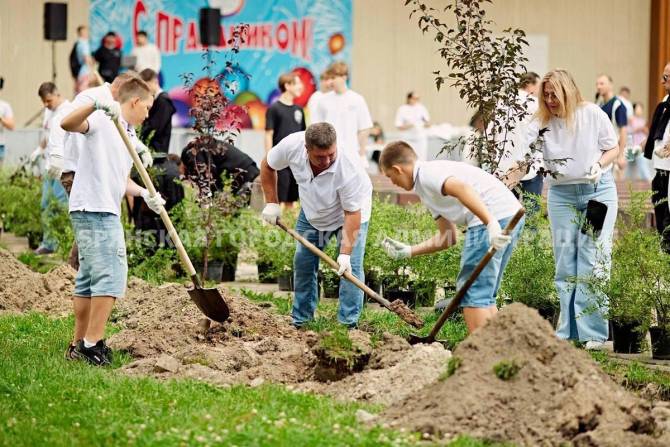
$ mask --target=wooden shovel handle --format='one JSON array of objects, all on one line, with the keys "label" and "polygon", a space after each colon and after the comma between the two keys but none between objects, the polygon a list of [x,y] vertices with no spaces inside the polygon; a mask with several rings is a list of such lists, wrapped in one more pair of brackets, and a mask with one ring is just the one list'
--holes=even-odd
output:
[{"label": "wooden shovel handle", "polygon": [[[189,258],[187,253],[177,232],[173,225],[167,212],[162,205],[159,214],[168,231],[169,236],[174,243],[182,263],[193,280],[196,287],[202,287],[195,269]],[[155,196],[157,192],[148,173],[145,168],[140,158],[132,144],[126,132],[116,118],[113,121],[122,139],[145,186],[148,190],[151,196]]]},{"label": "wooden shovel handle", "polygon": [[[287,227],[279,218],[277,221],[277,225],[292,237],[325,262],[331,267],[336,270],[339,270],[339,264],[325,253],[292,229]],[[346,271],[343,275],[347,280],[351,282],[366,293],[369,296],[383,306],[392,310],[390,306],[390,302],[374,291],[367,286],[361,281],[348,271]]]}]

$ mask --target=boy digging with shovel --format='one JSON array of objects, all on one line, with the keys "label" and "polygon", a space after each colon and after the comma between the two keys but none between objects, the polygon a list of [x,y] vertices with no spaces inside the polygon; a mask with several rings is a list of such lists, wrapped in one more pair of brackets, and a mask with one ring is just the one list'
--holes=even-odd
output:
[{"label": "boy digging with shovel", "polygon": [[408,191],[414,190],[436,221],[439,232],[431,238],[412,246],[386,237],[381,245],[389,256],[395,259],[403,259],[444,250],[455,244],[457,231],[456,224],[467,224],[467,230],[461,260],[461,268],[457,280],[457,288],[461,287],[491,246],[498,250],[466,293],[461,304],[466,324],[470,333],[481,326],[497,312],[496,296],[504,270],[523,226],[523,219],[510,235],[505,235],[501,230],[522,206],[509,189],[499,180],[490,174],[478,168],[462,162],[440,160],[420,162],[410,145],[402,141],[396,141],[387,145],[381,153],[379,164],[382,171],[394,184]]},{"label": "boy digging with shovel", "polygon": [[130,180],[129,175],[133,162],[113,121],[117,119],[136,146],[137,140],[133,127],[144,121],[153,102],[153,97],[148,86],[141,79],[130,79],[120,86],[118,93],[118,102],[111,100],[98,101],[76,109],[61,121],[61,127],[66,131],[83,133],[87,139],[80,153],[69,202],[69,210],[76,241],[79,247],[79,269],[76,276],[73,303],[75,319],[74,338],[66,353],[66,359],[82,358],[99,367],[111,364],[111,352],[103,340],[105,325],[111,313],[115,300],[124,297],[127,277],[127,261],[120,206],[124,194],[143,198],[149,207],[157,214],[165,202],[159,194],[150,197],[148,191]]}]

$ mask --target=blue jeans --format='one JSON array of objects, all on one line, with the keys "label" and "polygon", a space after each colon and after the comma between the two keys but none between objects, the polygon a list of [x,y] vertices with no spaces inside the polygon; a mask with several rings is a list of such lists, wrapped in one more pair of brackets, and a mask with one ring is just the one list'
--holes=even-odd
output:
[{"label": "blue jeans", "polygon": [[638,180],[651,181],[652,177],[651,168],[651,161],[646,159],[642,153],[638,153],[633,160],[628,160],[625,169],[625,178],[628,180]]},{"label": "blue jeans", "polygon": [[[613,232],[617,214],[618,202],[616,187],[611,171],[604,174],[598,184],[555,185],[550,187],[548,195],[548,211],[551,227],[556,270],[555,275],[555,282],[560,301],[560,316],[556,331],[558,338],[585,341],[605,341],[608,337],[608,324],[606,316],[608,309],[607,297],[599,295],[579,279],[593,275],[607,279],[610,271]],[[606,204],[608,208],[601,234],[597,239],[581,232],[581,225],[589,200],[594,200]]]},{"label": "blue jeans", "polygon": [[[512,242],[503,250],[497,251],[470,287],[463,298],[460,307],[468,307],[485,308],[496,305],[496,298],[501,282],[505,268],[508,263],[525,222],[525,216],[516,226],[512,233]],[[460,270],[457,280],[457,289],[461,288],[487,252],[489,248],[488,231],[486,225],[481,224],[467,229],[461,257]],[[500,226],[504,229],[511,218],[499,219]]]},{"label": "blue jeans", "polygon": [[[524,193],[528,193],[536,195],[541,197],[543,190],[544,178],[541,174],[537,174],[535,177],[529,180],[521,180],[521,188]],[[526,196],[528,197],[524,197],[524,201],[528,200],[527,209],[529,213],[534,213],[540,210],[540,206],[537,197]]]},{"label": "blue jeans", "polygon": [[[293,324],[300,327],[313,319],[319,299],[317,277],[319,258],[298,242],[294,259],[294,276],[295,294],[292,311]],[[364,295],[362,291],[343,277],[340,282],[339,297],[338,322],[350,327],[356,326],[362,310]],[[310,224],[301,209],[296,225],[296,231],[321,250],[325,247],[333,235],[338,239],[338,253],[342,235],[342,227],[332,231],[319,231]],[[368,228],[368,221],[361,224],[351,255],[352,275],[364,282],[363,262]]]},{"label": "blue jeans", "polygon": [[45,176],[45,177],[42,183],[41,208],[42,213],[41,213],[43,233],[43,237],[40,246],[47,249],[54,251],[58,248],[58,243],[51,231],[48,225],[48,221],[52,218],[53,211],[48,209],[50,200],[55,200],[63,204],[67,204],[68,202],[67,194],[59,179],[50,179]]},{"label": "blue jeans", "polygon": [[123,297],[125,293],[128,271],[126,254],[124,229],[119,216],[110,213],[73,211],[70,215],[76,242],[78,246],[79,268],[75,280],[74,296],[85,298],[103,296],[110,296],[118,299]]}]

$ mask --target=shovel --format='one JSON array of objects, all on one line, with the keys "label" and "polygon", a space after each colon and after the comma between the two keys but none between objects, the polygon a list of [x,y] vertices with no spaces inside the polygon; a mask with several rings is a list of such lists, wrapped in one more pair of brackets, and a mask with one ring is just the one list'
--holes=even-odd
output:
[{"label": "shovel", "polygon": [[[414,327],[421,328],[424,324],[422,319],[411,311],[402,301],[398,300],[390,302],[374,291],[367,286],[347,270],[342,276],[362,290],[375,301],[384,307],[398,315],[403,320]],[[339,264],[325,253],[319,249],[292,229],[285,226],[283,222],[277,219],[277,226],[284,230],[294,239],[303,245],[314,254],[324,261],[335,270],[339,270]]]},{"label": "shovel", "polygon": [[[457,308],[470,287],[475,281],[481,272],[496,253],[496,249],[491,246],[478,264],[465,283],[457,292],[455,296],[449,303],[441,315],[430,333],[426,336],[421,336],[414,334],[410,334],[408,340],[410,344],[427,343],[433,343],[448,317],[450,317]],[[526,209],[520,208],[509,222],[503,231],[503,234],[510,234],[524,215]]]},{"label": "shovel", "polygon": [[[165,208],[161,206],[159,214],[168,231],[170,238],[174,243],[181,261],[186,270],[190,276],[194,287],[188,290],[190,297],[203,314],[212,320],[222,323],[228,319],[229,315],[229,308],[218,289],[214,288],[203,288],[196,271],[191,262],[178,234],[173,225]],[[132,159],[134,164],[151,196],[156,195],[156,190],[140,158],[124,130],[117,119],[113,119],[114,123]]]}]

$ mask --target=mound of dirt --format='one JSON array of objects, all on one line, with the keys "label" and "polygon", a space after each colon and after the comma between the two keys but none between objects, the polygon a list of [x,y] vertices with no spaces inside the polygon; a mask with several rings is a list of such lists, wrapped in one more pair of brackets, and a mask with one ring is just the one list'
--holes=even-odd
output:
[{"label": "mound of dirt", "polygon": [[[663,434],[648,405],[613,382],[586,353],[554,337],[551,326],[535,311],[518,303],[505,308],[484,327],[473,334],[456,348],[452,365],[459,365],[448,379],[431,384],[388,409],[380,417],[394,427],[400,426],[430,434],[437,438],[450,438],[460,433],[495,441],[512,441],[522,445],[635,446],[653,446],[670,445],[668,434]],[[513,364],[520,368],[516,373]]]},{"label": "mound of dirt", "polygon": [[58,316],[66,315],[71,309],[71,303],[69,299],[73,290],[75,271],[67,265],[62,265],[43,275],[32,271],[7,251],[0,249],[0,306],[0,311],[12,312],[41,311]]}]

